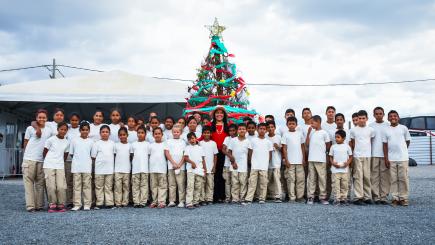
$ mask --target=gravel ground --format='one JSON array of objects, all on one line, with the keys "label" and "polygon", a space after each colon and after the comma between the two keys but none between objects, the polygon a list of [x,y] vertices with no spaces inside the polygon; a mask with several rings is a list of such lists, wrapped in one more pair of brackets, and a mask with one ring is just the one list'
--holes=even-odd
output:
[{"label": "gravel ground", "polygon": [[103,244],[124,243],[149,243],[156,244],[179,243],[186,244],[199,243],[220,244],[224,243],[245,244],[290,244],[335,244],[339,243],[344,244],[435,244],[435,166],[418,166],[410,169],[411,188],[410,207],[376,206],[330,206],[281,203],[254,204],[247,206],[217,204],[193,210],[175,208],[157,209],[138,209],[128,208],[109,210],[71,212],[50,214],[46,212],[28,213],[25,210],[23,185],[20,180],[12,180],[0,181],[0,244],[28,244],[99,243]]}]

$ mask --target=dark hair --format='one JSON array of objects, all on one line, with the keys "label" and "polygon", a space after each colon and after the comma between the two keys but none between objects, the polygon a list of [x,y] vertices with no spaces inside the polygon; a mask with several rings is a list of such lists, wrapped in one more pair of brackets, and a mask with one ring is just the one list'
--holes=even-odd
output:
[{"label": "dark hair", "polygon": [[398,117],[399,115],[399,113],[395,110],[391,110],[388,112],[388,116],[390,116],[390,114],[397,114]]},{"label": "dark hair", "polygon": [[228,127],[229,129],[233,128],[233,129],[237,130],[237,125],[235,124],[230,124]]},{"label": "dark hair", "polygon": [[271,120],[273,121],[268,121],[266,124],[267,126],[272,125],[276,127],[276,125],[275,121]]},{"label": "dark hair", "polygon": [[128,129],[125,127],[120,127],[118,131],[118,136],[123,130],[128,136]]},{"label": "dark hair", "polygon": [[257,124],[253,121],[249,121],[248,123],[247,121],[246,127],[248,127],[250,125],[255,125],[253,126],[257,127]]},{"label": "dark hair", "polygon": [[346,137],[346,132],[345,131],[340,129],[341,130],[337,130],[335,133],[336,135],[340,135],[344,140]]},{"label": "dark hair", "polygon": [[144,125],[140,125],[136,130],[136,132],[140,130],[143,130],[145,133],[146,136],[147,131],[145,126]]},{"label": "dark hair", "polygon": [[[215,112],[218,110],[221,110],[223,112],[224,116],[222,122],[223,120],[223,131],[228,134],[228,115],[225,109],[221,108],[217,108],[216,110],[215,108]],[[217,113],[213,113],[213,117],[211,121],[211,128],[212,132],[216,132],[216,114]]]},{"label": "dark hair", "polygon": [[69,116],[70,119],[75,116],[76,117],[80,120],[81,119],[80,115],[76,112],[72,112]]},{"label": "dark hair", "polygon": [[259,128],[260,127],[266,127],[267,129],[267,124],[265,123],[259,123],[257,127]]},{"label": "dark hair", "polygon": [[335,111],[333,112],[336,112],[336,108],[333,106],[327,106],[326,111],[324,112],[326,112],[331,109]]},{"label": "dark hair", "polygon": [[80,122],[79,126],[79,130],[83,130],[84,127],[87,127],[90,131],[90,126],[89,122],[85,121],[81,121],[83,122]]},{"label": "dark hair", "polygon": [[302,116],[304,112],[307,111],[311,112],[310,108],[306,107],[307,108],[303,108],[302,111]]},{"label": "dark hair", "polygon": [[53,115],[57,113],[58,112],[62,112],[63,115],[65,115],[65,113],[64,109],[60,108],[54,108]]},{"label": "dark hair", "polygon": [[131,115],[130,114],[127,118],[127,120],[131,118],[136,122],[137,120],[135,116]]},{"label": "dark hair", "polygon": [[285,114],[290,113],[296,114],[295,113],[295,111],[293,109],[289,108],[285,111]]},{"label": "dark hair", "polygon": [[174,122],[175,124],[175,121],[173,117],[170,116],[166,116],[168,117],[165,117],[164,121],[166,122],[167,120],[171,120],[173,124]]},{"label": "dark hair", "polygon": [[186,121],[186,126],[191,122],[189,121],[195,120],[196,123],[197,123],[196,119],[193,117],[195,116],[189,116],[189,117]]},{"label": "dark hair", "polygon": [[39,115],[37,114],[44,113],[47,117],[48,115],[48,114],[47,110],[43,109],[38,109],[35,114],[35,117]]},{"label": "dark hair", "polygon": [[376,110],[380,110],[384,113],[385,113],[383,108],[379,106],[378,106],[374,108],[373,112],[374,114]]},{"label": "dark hair", "polygon": [[358,113],[356,112],[352,114],[352,118],[358,117]]},{"label": "dark hair", "polygon": [[206,114],[205,114],[201,116],[202,118],[202,120],[208,119],[206,120],[211,120],[210,116]]},{"label": "dark hair", "polygon": [[159,127],[157,127],[153,129],[153,135],[154,135],[156,131],[160,130],[160,131],[163,135],[163,130]]},{"label": "dark hair", "polygon": [[160,121],[158,117],[157,116],[154,116],[150,117],[149,123],[150,122],[154,119],[156,119],[160,124]]},{"label": "dark hair", "polygon": [[207,131],[210,131],[211,133],[211,126],[209,126],[205,125],[204,127],[203,125],[202,132],[203,133]]},{"label": "dark hair", "polygon": [[193,137],[197,138],[196,137],[196,136],[195,132],[191,132],[187,134],[187,139],[189,139],[189,140]]},{"label": "dark hair", "polygon": [[96,109],[95,113],[94,111],[94,115],[99,112],[102,114],[103,118],[104,118],[104,114],[103,110],[99,109]]},{"label": "dark hair", "polygon": [[342,117],[343,119],[344,120],[345,120],[345,116],[341,113],[337,113],[335,116],[335,119],[337,119],[337,117]]},{"label": "dark hair", "polygon": [[291,117],[287,118],[286,124],[287,123],[288,125],[288,122],[295,122],[297,125],[298,122],[296,117]]},{"label": "dark hair", "polygon": [[265,118],[272,118],[270,119],[274,120],[274,116],[269,114],[270,115],[266,115]]},{"label": "dark hair", "polygon": [[110,113],[111,114],[116,111],[117,112],[120,114],[123,112],[118,108],[114,107],[116,108],[111,108]]},{"label": "dark hair", "polygon": [[100,134],[103,129],[108,129],[109,133],[111,131],[109,126],[105,124],[106,125],[102,125],[100,128]]},{"label": "dark hair", "polygon": [[244,121],[252,121],[253,119],[252,118],[247,116],[248,117],[244,117],[243,120]]},{"label": "dark hair", "polygon": [[358,116],[363,116],[368,117],[368,115],[366,111],[365,110],[362,110],[358,111]]},{"label": "dark hair", "polygon": [[241,123],[237,125],[237,129],[239,129],[241,127],[245,127],[246,130],[247,125],[243,123]]},{"label": "dark hair", "polygon": [[66,126],[68,130],[68,124],[65,122],[59,122],[57,125],[57,129],[58,129],[63,126]]},{"label": "dark hair", "polygon": [[318,115],[314,115],[312,118],[313,121],[320,122],[321,123],[322,122],[322,118]]}]

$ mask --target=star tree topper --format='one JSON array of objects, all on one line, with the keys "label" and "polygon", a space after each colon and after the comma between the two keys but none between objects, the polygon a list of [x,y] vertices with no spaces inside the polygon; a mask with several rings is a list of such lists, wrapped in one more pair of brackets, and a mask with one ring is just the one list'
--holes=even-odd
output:
[{"label": "star tree topper", "polygon": [[205,25],[206,28],[210,30],[210,37],[215,36],[220,36],[218,37],[222,38],[222,32],[227,28],[224,26],[219,25],[217,18],[215,16],[215,19],[213,25]]}]

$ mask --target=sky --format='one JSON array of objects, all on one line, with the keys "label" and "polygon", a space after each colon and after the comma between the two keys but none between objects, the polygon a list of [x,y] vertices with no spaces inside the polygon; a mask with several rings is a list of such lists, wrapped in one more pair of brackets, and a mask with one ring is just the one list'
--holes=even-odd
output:
[{"label": "sky", "polygon": [[[382,82],[435,78],[435,1],[412,1],[391,0],[375,1],[332,0],[328,1],[298,0],[281,1],[277,0],[203,1],[190,0],[180,1],[47,1],[1,1],[0,16],[0,69],[50,64],[53,57],[60,64],[92,68],[106,71],[121,70],[142,75],[189,79],[195,79],[196,70],[208,51],[209,43],[209,32],[204,26],[212,23],[216,16],[227,29],[222,33],[227,50],[236,56],[232,61],[236,63],[239,73],[248,83],[319,84]],[[324,116],[326,106],[333,105],[348,117],[357,110],[364,109],[370,113],[375,106],[383,106],[385,110],[396,109],[402,116],[435,115],[435,82],[362,86],[302,87],[249,86],[251,107],[262,115],[272,114],[282,123],[285,109],[293,108],[300,117],[302,108],[308,107],[316,114]],[[0,84],[47,79],[49,72],[40,68],[25,71],[0,73]],[[63,68],[62,73],[66,76],[86,75],[91,73]]]}]

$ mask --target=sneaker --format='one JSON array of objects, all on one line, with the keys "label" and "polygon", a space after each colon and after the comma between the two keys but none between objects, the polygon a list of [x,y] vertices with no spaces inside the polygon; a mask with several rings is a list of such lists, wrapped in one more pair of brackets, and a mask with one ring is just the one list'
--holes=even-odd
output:
[{"label": "sneaker", "polygon": [[195,206],[190,204],[185,207],[188,209],[195,209]]},{"label": "sneaker", "polygon": [[162,202],[162,204],[161,202],[158,206],[158,208],[166,208],[166,204]]},{"label": "sneaker", "polygon": [[115,209],[118,207],[111,205],[109,205],[104,208],[108,209]]},{"label": "sneaker", "polygon": [[48,212],[49,213],[54,213],[58,211],[57,208],[56,204],[51,203],[50,205],[49,203]]},{"label": "sneaker", "polygon": [[399,205],[401,203],[397,200],[393,200],[391,203],[392,206],[394,207]]},{"label": "sneaker", "polygon": [[207,206],[208,204],[208,203],[204,201],[199,203],[201,204],[199,205],[203,206]]},{"label": "sneaker", "polygon": [[234,201],[234,199],[231,203],[235,205],[235,204],[239,204],[239,202],[238,201]]},{"label": "sneaker", "polygon": [[83,210],[86,211],[90,211],[90,207],[88,206],[84,206]]},{"label": "sneaker", "polygon": [[72,211],[76,211],[80,210],[81,207],[79,206],[75,206],[70,210]]},{"label": "sneaker", "polygon": [[340,206],[341,204],[342,203],[338,200],[335,200],[335,202],[334,200],[332,204],[335,206]]},{"label": "sneaker", "polygon": [[299,198],[301,199],[296,199],[295,202],[298,203],[305,203],[305,199],[303,198]]},{"label": "sneaker", "polygon": [[364,202],[360,199],[356,200],[352,203],[355,205],[364,205]]},{"label": "sneaker", "polygon": [[401,200],[400,203],[401,206],[405,206],[405,207],[409,206],[409,201],[407,200]]},{"label": "sneaker", "polygon": [[250,205],[251,203],[252,205],[252,202],[246,201],[247,202],[242,202],[241,205],[246,206]]},{"label": "sneaker", "polygon": [[364,203],[368,205],[373,205],[373,201],[370,199],[366,200],[364,200]]},{"label": "sneaker", "polygon": [[[265,204],[265,201],[264,200],[260,200],[259,203],[260,204]],[[280,202],[278,203],[281,203],[281,199]],[[277,202],[276,200],[275,202]]]},{"label": "sneaker", "polygon": [[338,203],[340,203],[340,205],[346,205],[348,203],[346,201],[342,200]]},{"label": "sneaker", "polygon": [[380,203],[382,205],[388,205],[388,202],[385,200],[381,200]]},{"label": "sneaker", "polygon": [[197,208],[200,207],[200,204],[197,203],[197,204],[192,205]]},{"label": "sneaker", "polygon": [[228,203],[227,204],[231,202],[231,200],[229,199],[225,199],[224,203]]},{"label": "sneaker", "polygon": [[321,202],[322,205],[329,205],[329,201],[325,199],[322,199]]},{"label": "sneaker", "polygon": [[103,208],[103,206],[102,205],[98,205],[94,207],[94,210],[99,210]]},{"label": "sneaker", "polygon": [[[275,198],[274,202],[277,203],[282,203],[282,200],[279,198]],[[263,200],[263,202],[264,202],[264,201]]]},{"label": "sneaker", "polygon": [[377,200],[373,203],[376,205],[380,205],[381,203],[381,201],[379,200]]},{"label": "sneaker", "polygon": [[66,212],[67,211],[64,204],[61,204],[57,205],[58,212]]},{"label": "sneaker", "polygon": [[312,197],[310,197],[309,199],[308,197],[307,204],[312,205],[314,204],[314,201]]},{"label": "sneaker", "polygon": [[177,205],[173,202],[170,202],[168,205],[168,207],[174,207]]},{"label": "sneaker", "polygon": [[185,206],[184,202],[180,202],[177,207],[180,208],[186,207]]},{"label": "sneaker", "polygon": [[27,212],[33,213],[37,211],[33,208],[29,208],[31,209],[27,209]]},{"label": "sneaker", "polygon": [[149,207],[152,208],[156,208],[157,207],[157,203],[151,203]]},{"label": "sneaker", "polygon": [[207,204],[208,205],[212,205],[214,203],[212,201],[208,201]]}]

